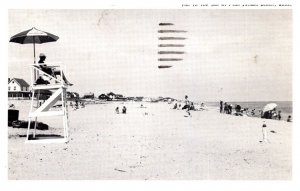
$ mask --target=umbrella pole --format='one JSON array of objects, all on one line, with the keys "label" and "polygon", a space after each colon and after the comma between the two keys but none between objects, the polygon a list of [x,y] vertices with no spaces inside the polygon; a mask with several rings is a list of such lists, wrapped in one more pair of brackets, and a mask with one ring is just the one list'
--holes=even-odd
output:
[{"label": "umbrella pole", "polygon": [[[33,41],[34,54],[34,65],[36,63],[36,59],[35,58],[36,58],[35,53],[35,38]],[[34,38],[34,37],[33,36],[33,38]]]},{"label": "umbrella pole", "polygon": [[[33,42],[34,56],[34,64],[36,64],[36,60],[35,51],[35,39],[33,36]],[[37,79],[38,73],[35,69],[34,71],[34,81],[33,84]]]}]

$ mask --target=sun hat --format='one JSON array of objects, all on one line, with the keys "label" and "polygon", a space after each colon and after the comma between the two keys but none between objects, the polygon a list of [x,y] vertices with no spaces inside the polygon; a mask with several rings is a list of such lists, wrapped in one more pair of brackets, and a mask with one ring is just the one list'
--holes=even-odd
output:
[{"label": "sun hat", "polygon": [[43,53],[40,53],[39,57],[45,57],[47,56]]}]

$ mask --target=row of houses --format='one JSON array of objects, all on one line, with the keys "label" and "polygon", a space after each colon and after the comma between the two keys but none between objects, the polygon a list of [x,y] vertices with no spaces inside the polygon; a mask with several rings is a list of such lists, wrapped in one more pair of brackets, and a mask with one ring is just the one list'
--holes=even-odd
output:
[{"label": "row of houses", "polygon": [[[116,94],[112,92],[105,94],[104,93],[99,95],[98,98],[100,100],[112,101],[116,101],[120,100],[120,101],[124,100],[123,101],[127,99],[122,95],[120,94]],[[84,94],[82,98],[83,99],[94,99],[97,97],[93,94],[95,93],[90,92],[85,94]]]},{"label": "row of houses", "polygon": [[[13,79],[8,78],[8,98],[11,99],[28,99],[30,98],[32,94],[30,89],[30,85],[23,79],[17,78],[11,78]],[[116,94],[112,92],[105,94],[104,93],[99,95],[98,98],[99,100],[114,101],[147,101],[151,102],[164,101],[174,101],[175,99],[168,97],[162,98],[164,97],[153,98],[149,98],[140,96],[134,97],[126,97],[121,94]],[[67,92],[67,99],[79,99],[80,97],[78,93],[74,92]],[[83,95],[82,99],[94,99],[96,98],[94,94],[95,93],[90,92]],[[43,92],[43,96],[44,96],[46,100],[51,94],[51,92],[47,91],[49,92]]]}]

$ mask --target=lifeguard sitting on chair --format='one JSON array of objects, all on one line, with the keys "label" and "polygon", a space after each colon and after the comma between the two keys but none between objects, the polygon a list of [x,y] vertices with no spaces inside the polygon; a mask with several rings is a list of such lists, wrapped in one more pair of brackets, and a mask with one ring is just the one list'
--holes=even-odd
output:
[{"label": "lifeguard sitting on chair", "polygon": [[[39,57],[38,66],[42,71],[51,76],[57,79],[59,79],[56,77],[62,75],[62,79],[63,79],[65,84],[70,86],[74,85],[67,80],[63,72],[59,70],[54,67],[50,67],[48,66],[44,63],[46,59],[46,55],[44,53],[40,53]],[[46,80],[42,79],[44,78],[39,77],[36,82],[36,84],[49,84],[50,82]]]}]

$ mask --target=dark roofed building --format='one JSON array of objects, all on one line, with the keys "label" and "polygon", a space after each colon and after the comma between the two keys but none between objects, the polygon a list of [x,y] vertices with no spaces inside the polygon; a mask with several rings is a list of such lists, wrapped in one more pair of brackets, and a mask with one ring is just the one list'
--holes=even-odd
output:
[{"label": "dark roofed building", "polygon": [[24,79],[16,78],[12,78],[8,83],[8,97],[11,98],[17,98],[15,99],[24,98],[29,98],[31,94],[30,90],[29,89],[30,86],[29,85]]},{"label": "dark roofed building", "polygon": [[102,94],[97,97],[101,100],[109,100],[110,99],[108,95],[104,94]]},{"label": "dark roofed building", "polygon": [[94,93],[90,92],[85,94],[84,93],[83,99],[94,99]]},{"label": "dark roofed building", "polygon": [[109,96],[110,99],[115,99],[115,95],[117,95],[112,92],[108,93],[107,96]]},{"label": "dark roofed building", "polygon": [[123,101],[127,99],[122,95],[120,94],[116,94],[115,96],[115,100]]}]

